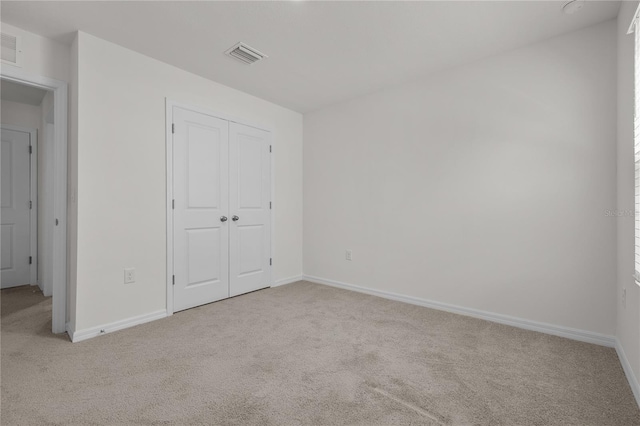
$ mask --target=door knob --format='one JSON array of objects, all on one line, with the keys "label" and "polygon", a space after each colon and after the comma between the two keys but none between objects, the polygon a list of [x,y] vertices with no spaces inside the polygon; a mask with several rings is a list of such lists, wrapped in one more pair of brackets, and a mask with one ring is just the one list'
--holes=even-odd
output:
[{"label": "door knob", "polygon": [[232,217],[232,219],[234,222],[239,220],[239,217],[235,215]]},{"label": "door knob", "polygon": [[220,219],[221,222],[226,222],[228,220],[226,216],[221,216]]}]

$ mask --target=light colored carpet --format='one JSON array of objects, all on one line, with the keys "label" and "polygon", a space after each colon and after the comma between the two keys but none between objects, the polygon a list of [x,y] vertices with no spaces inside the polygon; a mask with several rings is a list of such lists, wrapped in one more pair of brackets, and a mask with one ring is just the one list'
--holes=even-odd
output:
[{"label": "light colored carpet", "polygon": [[186,311],[165,319],[73,344],[64,337],[50,335],[51,302],[28,287],[2,291],[1,327],[2,425],[55,424],[113,424],[328,425],[343,424],[366,425],[640,425],[640,414],[614,350],[306,282],[301,282],[234,298]]}]

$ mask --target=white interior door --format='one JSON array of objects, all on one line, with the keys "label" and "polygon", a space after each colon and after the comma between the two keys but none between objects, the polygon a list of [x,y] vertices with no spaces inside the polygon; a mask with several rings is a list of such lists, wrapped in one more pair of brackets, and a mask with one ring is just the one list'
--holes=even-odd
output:
[{"label": "white interior door", "polygon": [[229,297],[229,249],[228,193],[229,183],[228,160],[228,122],[208,115],[174,107],[173,112],[174,132],[173,136],[174,252],[174,311],[179,311]]},{"label": "white interior door", "polygon": [[1,288],[6,288],[30,284],[30,242],[31,238],[30,221],[30,157],[29,148],[31,141],[29,132],[23,131],[10,130],[3,127],[1,133],[1,173],[1,224],[0,228],[1,254]]},{"label": "white interior door", "polygon": [[270,158],[270,132],[235,123],[230,123],[230,154],[229,158],[230,178],[230,213],[231,217],[230,234],[230,295],[233,296],[271,286],[271,260],[270,239],[271,235]]}]

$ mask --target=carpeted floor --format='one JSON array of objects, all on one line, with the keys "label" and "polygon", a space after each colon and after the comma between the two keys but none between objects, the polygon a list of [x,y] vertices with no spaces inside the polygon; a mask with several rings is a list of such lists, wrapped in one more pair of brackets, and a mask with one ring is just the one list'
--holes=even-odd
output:
[{"label": "carpeted floor", "polygon": [[640,414],[614,350],[306,282],[301,282],[249,294],[189,310],[165,319],[73,344],[64,336],[51,336],[51,302],[29,286],[1,291],[1,425],[60,424],[92,425],[96,424],[321,425],[349,424],[358,425],[640,425]]}]

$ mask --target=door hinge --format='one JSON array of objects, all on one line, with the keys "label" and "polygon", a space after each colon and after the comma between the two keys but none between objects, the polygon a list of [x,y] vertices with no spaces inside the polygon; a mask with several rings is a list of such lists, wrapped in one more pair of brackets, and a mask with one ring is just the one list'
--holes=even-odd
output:
[{"label": "door hinge", "polygon": [[32,256],[29,256],[29,264],[32,264]]},{"label": "door hinge", "polygon": [[272,258],[270,258],[270,265],[272,265]]},{"label": "door hinge", "polygon": [[176,124],[172,123],[172,134],[176,133],[175,132],[175,125]]},{"label": "door hinge", "polygon": [[33,205],[32,201],[29,201],[29,209],[32,209],[32,203]]},{"label": "door hinge", "polygon": [[29,145],[29,154],[32,154],[33,149],[32,145]]},{"label": "door hinge", "polygon": [[272,209],[272,202],[268,203],[270,204],[270,209]]},{"label": "door hinge", "polygon": [[270,147],[270,154],[272,151],[272,145],[270,145],[269,149]]},{"label": "door hinge", "polygon": [[172,209],[175,209],[175,199],[172,199]]},{"label": "door hinge", "polygon": [[173,275],[172,278],[172,285],[175,285],[175,275]]}]

